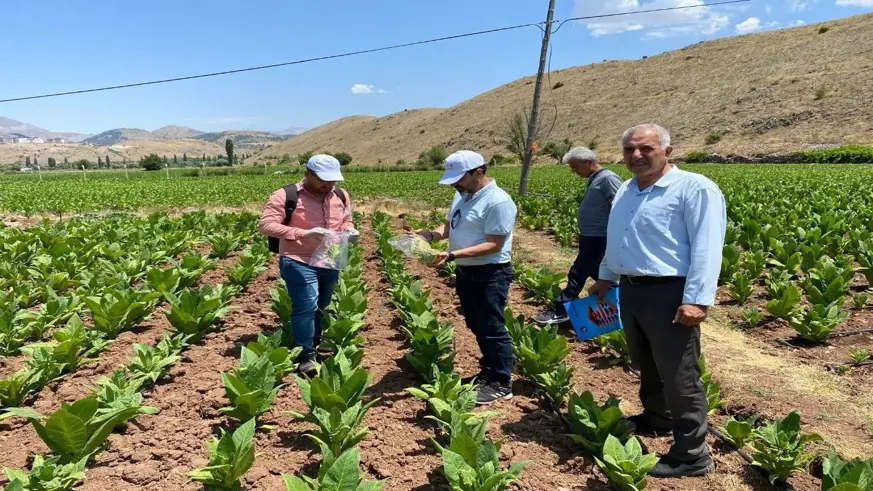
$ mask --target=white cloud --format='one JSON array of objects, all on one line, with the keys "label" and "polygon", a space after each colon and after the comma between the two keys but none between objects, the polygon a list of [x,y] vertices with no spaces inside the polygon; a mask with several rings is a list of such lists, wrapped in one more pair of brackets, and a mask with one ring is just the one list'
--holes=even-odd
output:
[{"label": "white cloud", "polygon": [[773,10],[773,8],[771,4],[766,4],[764,9],[766,14],[769,15],[771,15]]},{"label": "white cloud", "polygon": [[575,16],[586,16],[678,7],[697,7],[681,10],[630,15],[622,17],[577,21],[586,25],[590,32],[594,37],[636,31],[646,31],[645,38],[662,38],[676,36],[699,34],[711,35],[728,26],[731,21],[728,16],[710,7],[704,7],[704,0],[575,0]]},{"label": "white cloud", "polygon": [[873,8],[873,0],[837,0],[836,3],[837,6],[850,6],[868,8]]},{"label": "white cloud", "polygon": [[811,9],[813,4],[819,0],[786,0],[787,3],[790,10],[796,12],[800,12],[805,11]]},{"label": "white cloud", "polygon": [[764,25],[764,29],[772,29],[776,28],[780,26],[780,22],[776,21],[771,21]]},{"label": "white cloud", "polygon": [[740,23],[735,26],[737,33],[742,34],[746,34],[751,33],[757,31],[761,29],[761,23],[759,18],[755,17],[751,17]]},{"label": "white cloud", "polygon": [[382,94],[387,92],[382,89],[377,89],[372,85],[358,84],[354,84],[352,88],[351,87],[351,92],[356,95],[367,95],[375,93]]}]

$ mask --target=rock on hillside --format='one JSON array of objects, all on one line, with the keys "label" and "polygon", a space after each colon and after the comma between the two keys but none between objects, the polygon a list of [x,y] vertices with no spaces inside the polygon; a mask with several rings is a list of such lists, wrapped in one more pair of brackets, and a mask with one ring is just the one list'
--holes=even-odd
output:
[{"label": "rock on hillside", "polygon": [[122,128],[118,129],[109,130],[83,140],[84,143],[100,146],[110,146],[120,144],[129,141],[144,141],[159,140],[161,138],[150,132],[145,130],[139,129]]},{"label": "rock on hillside", "polygon": [[[543,94],[543,122],[549,140],[571,139],[578,144],[599,141],[599,152],[606,159],[620,159],[618,139],[624,129],[642,122],[659,122],[671,131],[678,156],[695,149],[724,155],[788,152],[819,144],[873,143],[873,55],[873,13],[824,23],[702,42],[682,49],[634,61],[613,61],[555,71]],[[534,79],[527,76],[447,109],[407,111],[378,118],[354,117],[334,121],[266,149],[258,157],[277,158],[312,151],[347,151],[359,162],[370,163],[416,159],[422,150],[444,143],[450,151],[468,147],[487,154],[506,153],[506,126],[512,115],[530,105]]]}]

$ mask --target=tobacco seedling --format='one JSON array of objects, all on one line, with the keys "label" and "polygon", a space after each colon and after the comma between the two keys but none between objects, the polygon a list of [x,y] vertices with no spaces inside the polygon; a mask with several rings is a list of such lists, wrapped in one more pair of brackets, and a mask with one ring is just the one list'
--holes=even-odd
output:
[{"label": "tobacco seedling", "polygon": [[753,430],[750,443],[754,450],[752,456],[754,460],[752,464],[763,469],[768,473],[771,484],[777,482],[785,482],[792,473],[798,470],[803,470],[815,458],[816,454],[807,452],[806,448],[809,443],[823,441],[822,437],[817,434],[802,434],[800,430],[800,414],[796,411],[792,411],[785,419],[759,427]]},{"label": "tobacco seedling", "polygon": [[222,428],[220,440],[213,438],[208,445],[209,461],[206,467],[194,470],[187,475],[193,481],[206,485],[215,490],[226,491],[237,491],[241,489],[240,480],[251,467],[255,458],[255,449],[252,441],[254,436],[256,423],[253,418],[244,423],[232,433],[226,433]]},{"label": "tobacco seedling", "polygon": [[384,485],[386,481],[364,481],[360,471],[360,453],[355,447],[344,452],[337,458],[323,450],[323,460],[316,480],[305,476],[299,477],[291,475],[282,475],[287,491],[379,491]]},{"label": "tobacco seedling", "polygon": [[613,483],[620,489],[624,491],[638,491],[644,489],[647,485],[647,473],[658,463],[659,459],[655,454],[643,454],[639,441],[635,438],[629,438],[624,445],[613,435],[608,435],[604,444],[602,459],[595,456],[595,462]]},{"label": "tobacco seedling", "polygon": [[619,399],[611,397],[602,405],[597,404],[591,392],[587,391],[581,394],[574,393],[570,396],[568,406],[568,420],[574,433],[569,435],[571,439],[579,443],[597,457],[602,455],[603,446],[610,435],[618,439],[620,443],[626,442],[630,437],[633,425],[628,421],[622,418],[622,412],[619,407]]}]

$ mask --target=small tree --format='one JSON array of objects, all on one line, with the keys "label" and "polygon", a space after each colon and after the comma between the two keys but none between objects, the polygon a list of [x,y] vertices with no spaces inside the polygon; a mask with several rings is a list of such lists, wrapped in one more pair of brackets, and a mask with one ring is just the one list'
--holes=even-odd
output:
[{"label": "small tree", "polygon": [[428,165],[435,167],[442,166],[449,155],[448,151],[444,145],[437,145],[423,152],[419,156],[419,161]]},{"label": "small tree", "polygon": [[38,163],[38,159],[35,155],[33,158],[33,160],[34,166],[38,166],[39,165]]},{"label": "small tree", "polygon": [[331,155],[338,160],[341,166],[345,166],[351,163],[353,159],[349,153],[345,152],[340,152]]},{"label": "small tree", "polygon": [[111,169],[111,163],[109,155],[106,155],[105,160],[106,167],[107,169]]},{"label": "small tree", "polygon": [[231,166],[234,161],[234,145],[232,140],[228,138],[225,142],[225,148],[227,156],[227,161]]},{"label": "small tree", "polygon": [[74,166],[78,169],[86,169],[86,170],[91,168],[91,163],[89,160],[85,159],[81,159],[75,162],[74,161]]},{"label": "small tree", "polygon": [[103,168],[102,167],[103,162],[101,157],[99,156],[98,155],[97,168],[99,169]]},{"label": "small tree", "polygon": [[162,165],[162,158],[153,153],[142,158],[140,162],[140,166],[147,171],[156,171],[161,169]]},{"label": "small tree", "polygon": [[68,157],[64,157],[64,163],[65,167],[69,168],[69,162]]},{"label": "small tree", "polygon": [[57,162],[55,158],[51,157],[49,157],[47,163],[48,163],[48,167],[52,169],[56,168],[57,164]]},{"label": "small tree", "polygon": [[[527,143],[529,120],[529,111],[525,108],[521,111],[515,112],[508,121],[506,125],[505,136],[508,142],[505,148],[518,158],[519,161],[523,161]],[[534,140],[535,142],[542,129],[541,123],[543,119],[541,119],[534,131]]]},{"label": "small tree", "polygon": [[174,154],[173,158],[173,162],[174,166],[178,166],[178,160],[177,155]]},{"label": "small tree", "polygon": [[572,148],[573,142],[569,139],[565,138],[563,141],[559,142],[550,141],[545,144],[542,149],[542,153],[553,158],[559,162],[562,161],[564,155]]},{"label": "small tree", "polygon": [[183,153],[183,159],[182,157],[183,162],[187,162],[187,154],[185,153]]},{"label": "small tree", "polygon": [[25,165],[28,167],[32,166],[31,165],[31,158],[30,156],[26,156],[25,161]]},{"label": "small tree", "polygon": [[297,155],[296,160],[300,165],[305,165],[313,155],[313,151],[307,151],[307,152],[300,154]]}]

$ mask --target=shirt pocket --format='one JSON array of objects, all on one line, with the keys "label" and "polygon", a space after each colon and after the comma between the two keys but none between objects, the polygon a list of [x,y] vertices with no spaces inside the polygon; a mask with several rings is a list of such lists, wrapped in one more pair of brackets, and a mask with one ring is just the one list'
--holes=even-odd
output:
[{"label": "shirt pocket", "polygon": [[643,206],[638,213],[636,227],[640,235],[653,236],[662,236],[670,230],[671,223],[679,216],[673,210],[660,206],[650,206]]}]

